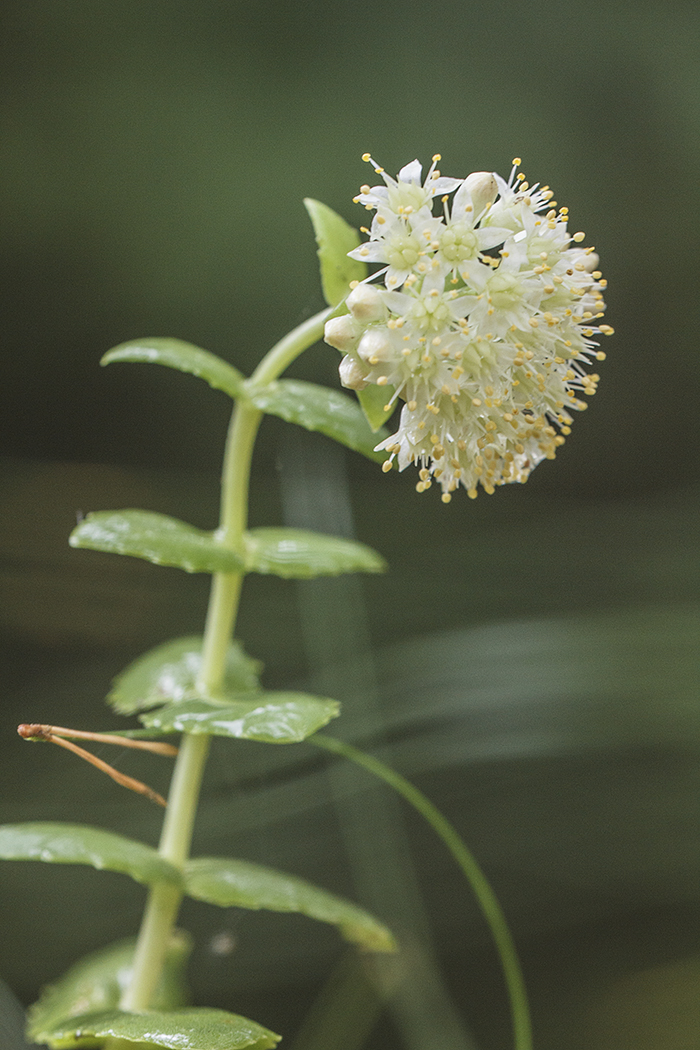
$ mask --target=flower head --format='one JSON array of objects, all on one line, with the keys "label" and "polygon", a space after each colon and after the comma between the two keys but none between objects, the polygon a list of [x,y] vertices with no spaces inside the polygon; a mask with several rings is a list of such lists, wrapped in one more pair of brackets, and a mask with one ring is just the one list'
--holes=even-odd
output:
[{"label": "flower head", "polygon": [[[557,206],[550,188],[527,184],[516,157],[508,183],[495,173],[477,172],[462,180],[440,176],[437,154],[424,181],[418,160],[404,167],[393,180],[366,155],[385,185],[363,186],[355,200],[375,213],[367,241],[349,254],[354,258],[384,265],[366,281],[356,286],[347,299],[348,314],[328,321],[324,339],[345,354],[339,370],[344,386],[359,390],[371,384],[387,388],[389,404],[403,402],[398,430],[377,447],[390,452],[384,470],[396,460],[400,470],[413,463],[419,470],[418,492],[439,483],[445,503],[460,484],[473,499],[480,485],[488,494],[508,482],[524,482],[542,458],[552,459],[570,431],[573,411],[587,408],[581,396],[594,394],[599,376],[587,370],[592,361],[605,359],[595,337],[612,333],[610,326],[598,323],[605,309],[602,277],[593,247],[583,248],[584,233],[568,233],[568,208]],[[433,211],[438,197],[441,211]]]}]

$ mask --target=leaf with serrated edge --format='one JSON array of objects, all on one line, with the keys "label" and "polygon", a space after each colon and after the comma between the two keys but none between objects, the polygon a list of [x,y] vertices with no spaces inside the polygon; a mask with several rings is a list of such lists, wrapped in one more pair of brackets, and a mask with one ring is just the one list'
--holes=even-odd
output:
[{"label": "leaf with serrated edge", "polygon": [[178,885],[182,880],[178,870],[158,854],[156,850],[146,844],[99,828],[60,822],[31,822],[19,824],[0,825],[0,860],[34,860],[52,863],[83,864],[102,869],[123,873],[142,883],[149,884],[165,881]]},{"label": "leaf with serrated edge", "polygon": [[380,555],[366,545],[340,537],[324,535],[307,530],[288,528],[257,528],[244,533],[245,559],[246,570],[264,574],[272,574],[285,578],[307,578],[353,572],[380,572],[386,570],[386,564]]},{"label": "leaf with serrated edge", "polygon": [[100,1045],[81,1041],[93,1039],[123,1039],[128,1042],[177,1050],[273,1050],[281,1037],[252,1021],[223,1010],[194,1007],[166,1012],[151,1010],[140,1013],[129,1013],[117,1010],[101,1013],[84,1014],[74,1018],[67,1024],[41,1034],[40,1040],[53,1048]]},{"label": "leaf with serrated edge", "polygon": [[255,864],[233,859],[204,857],[190,860],[185,867],[185,890],[190,897],[223,907],[234,906],[243,908],[302,913],[314,919],[335,925],[346,939],[366,949],[381,952],[393,952],[396,947],[392,934],[385,926],[362,908],[302,879]]},{"label": "leaf with serrated edge", "polygon": [[338,701],[290,692],[261,692],[252,697],[246,695],[238,702],[221,705],[199,700],[184,700],[138,716],[140,721],[150,729],[162,732],[183,732],[191,734],[207,734],[272,743],[298,743],[310,736],[339,714]]},{"label": "leaf with serrated edge", "polygon": [[[201,666],[202,636],[188,636],[169,641],[139,657],[115,679],[106,701],[120,714],[131,714],[137,711],[186,698],[211,699],[197,691],[196,682]],[[221,697],[225,699],[229,694],[239,694],[258,689],[262,663],[246,655],[238,642],[234,641],[228,646]]]},{"label": "leaf with serrated edge", "polygon": [[186,523],[162,514],[136,509],[118,511],[101,511],[88,514],[72,532],[69,540],[70,546],[137,557],[162,565],[181,568],[188,572],[236,572],[242,569],[241,555],[219,543],[213,533],[198,529]]},{"label": "leaf with serrated edge", "polygon": [[364,280],[368,272],[366,264],[358,260],[350,259],[347,254],[360,244],[359,233],[327,205],[312,198],[305,198],[304,203],[313,225],[315,237],[318,247],[321,281],[324,298],[329,305],[334,306],[341,302],[349,293],[351,282]]},{"label": "leaf with serrated edge", "polygon": [[377,435],[377,444],[381,441],[383,437],[379,433],[383,425],[395,410],[395,402],[390,403],[394,393],[394,388],[390,386],[379,387],[374,384],[370,384],[361,390],[356,392],[363,412],[373,433]]},{"label": "leaf with serrated edge", "polygon": [[165,337],[146,337],[121,344],[107,352],[99,362],[103,365],[120,362],[153,363],[172,368],[204,379],[212,388],[221,390],[234,399],[242,394],[245,378],[239,371],[222,359],[212,353],[187,342],[178,339]]},{"label": "leaf with serrated edge", "polygon": [[[122,995],[130,984],[136,939],[128,938],[107,946],[80,959],[55,983],[43,989],[38,1001],[30,1007],[28,1033],[31,1038],[41,1042],[44,1033],[65,1025],[75,1016],[117,1009]],[[191,937],[185,931],[175,930],[171,935],[160,979],[153,998],[153,1009],[171,1010],[187,1005],[190,1000],[184,972],[192,947]]]},{"label": "leaf with serrated edge", "polygon": [[376,452],[375,447],[388,433],[376,434],[370,427],[363,411],[355,399],[329,388],[303,381],[293,380],[279,380],[259,388],[248,385],[248,395],[253,404],[262,411],[303,427],[310,431],[317,431],[376,462],[382,462],[388,457],[385,451]]}]

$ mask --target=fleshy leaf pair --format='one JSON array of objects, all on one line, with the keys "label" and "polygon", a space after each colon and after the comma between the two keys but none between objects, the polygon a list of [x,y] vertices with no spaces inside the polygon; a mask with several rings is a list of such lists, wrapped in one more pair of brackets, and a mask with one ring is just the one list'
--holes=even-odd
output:
[{"label": "fleshy leaf pair", "polygon": [[381,572],[386,565],[381,556],[365,545],[338,537],[322,535],[307,530],[278,528],[261,528],[249,530],[244,534],[242,547],[237,550],[224,546],[213,532],[205,531],[163,514],[135,509],[119,511],[101,511],[88,514],[72,532],[69,541],[72,547],[133,556],[158,564],[180,568],[188,572],[273,574],[285,578],[308,578],[352,572]]},{"label": "fleshy leaf pair", "polygon": [[[44,988],[39,999],[29,1010],[28,1036],[39,1042],[47,1042],[51,1045],[75,1045],[75,1026],[68,1024],[74,1018],[117,1010],[122,995],[129,985],[136,938],[129,938],[114,943],[88,955],[72,966],[57,983]],[[185,976],[185,970],[192,946],[190,937],[185,931],[175,930],[170,939],[160,980],[154,995],[153,1008],[158,1011],[174,1010],[190,1002]],[[72,1034],[73,1042],[59,1042],[58,1038],[70,1039]]]},{"label": "fleshy leaf pair", "polygon": [[135,939],[117,942],[80,960],[56,984],[46,988],[29,1013],[28,1036],[36,1041],[54,1048],[101,1047],[106,1039],[122,1039],[138,1045],[196,1050],[268,1050],[276,1045],[280,1037],[249,1019],[222,1010],[187,1007],[188,993],[184,977],[184,971],[191,949],[190,937],[183,931],[175,930],[171,938],[152,1010],[135,1014],[119,1010],[119,1002],[130,981]]},{"label": "fleshy leaf pair", "polygon": [[139,713],[140,722],[157,733],[183,732],[215,735],[272,743],[298,743],[316,732],[339,714],[339,704],[335,700],[297,692],[263,690],[259,684],[260,663],[245,654],[238,643],[232,643],[228,651],[223,687],[214,696],[201,689],[197,681],[202,658],[201,654],[202,638],[195,636],[186,636],[166,643],[140,657],[116,679],[107,701],[121,714]]},{"label": "fleshy leaf pair", "polygon": [[387,928],[362,908],[301,878],[242,860],[216,857],[202,857],[189,860],[181,871],[145,844],[102,829],[58,822],[30,823],[0,826],[0,860],[37,860],[50,863],[85,864],[100,870],[109,870],[127,874],[137,881],[148,884],[166,881],[177,885],[187,896],[218,906],[300,913],[316,920],[336,926],[346,939],[368,950],[386,952],[395,950],[394,940]]},{"label": "fleshy leaf pair", "polygon": [[255,384],[222,358],[193,344],[175,338],[163,337],[147,337],[122,344],[107,352],[100,361],[103,365],[122,362],[159,364],[204,379],[211,387],[222,391],[231,397],[245,400],[264,413],[275,416],[311,431],[319,432],[374,461],[382,463],[387,453],[374,451],[377,442],[389,434],[377,436],[355,400],[338,391],[305,381],[289,379],[279,379],[264,385]]}]

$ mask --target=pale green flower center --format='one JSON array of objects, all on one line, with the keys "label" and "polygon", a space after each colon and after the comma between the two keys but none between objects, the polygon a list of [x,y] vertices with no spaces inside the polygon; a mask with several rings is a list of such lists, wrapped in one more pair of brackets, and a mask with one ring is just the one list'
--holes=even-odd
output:
[{"label": "pale green flower center", "polygon": [[456,223],[441,234],[439,241],[439,250],[446,261],[458,264],[463,261],[475,258],[478,254],[478,243],[476,235],[471,227],[463,223]]},{"label": "pale green flower center", "polygon": [[390,208],[395,214],[408,214],[419,211],[430,199],[430,195],[421,185],[410,183],[400,182],[395,186],[388,186],[388,200]]},{"label": "pale green flower center", "polygon": [[390,266],[399,270],[412,269],[419,260],[421,253],[420,243],[416,237],[409,235],[397,235],[391,239],[388,247],[387,260]]},{"label": "pale green flower center", "polygon": [[501,310],[511,309],[522,302],[523,291],[522,285],[515,274],[497,273],[488,280],[488,289],[489,301],[494,308]]},{"label": "pale green flower center", "polygon": [[451,321],[450,312],[442,297],[436,294],[417,300],[410,310],[408,315],[416,327],[423,331],[440,331]]}]

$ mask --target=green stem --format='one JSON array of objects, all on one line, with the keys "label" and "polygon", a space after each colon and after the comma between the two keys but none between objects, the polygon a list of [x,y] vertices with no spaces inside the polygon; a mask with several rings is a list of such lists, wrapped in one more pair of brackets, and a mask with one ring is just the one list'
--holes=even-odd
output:
[{"label": "green stem", "polygon": [[[253,449],[262,415],[245,397],[236,401],[227,437],[222,474],[221,518],[217,536],[222,545],[235,550],[241,547],[248,517],[249,483]],[[121,1009],[135,1011],[147,1009],[151,1004],[159,981],[167,946],[184,895],[180,889],[164,883],[154,885],[150,891],[136,947],[131,982],[121,1001]],[[209,736],[186,734],[182,740],[173,775],[159,849],[160,855],[182,869],[188,858],[202,779],[210,744]],[[242,574],[214,574],[205,628],[198,688],[205,693],[216,694],[223,686],[228,646],[233,633],[241,593]],[[293,360],[321,337],[325,321],[333,310],[329,308],[311,318],[289,333],[269,351],[251,377],[250,383],[262,385],[275,380]]]},{"label": "green stem", "polygon": [[374,757],[366,754],[346,743],[325,734],[318,734],[308,739],[309,743],[349,759],[383,780],[415,808],[439,836],[458,864],[474,892],[492,934],[499,954],[510,1001],[515,1050],[532,1050],[532,1032],[526,988],[514,942],[499,902],[486,877],[454,827],[422,793],[398,773]]}]

